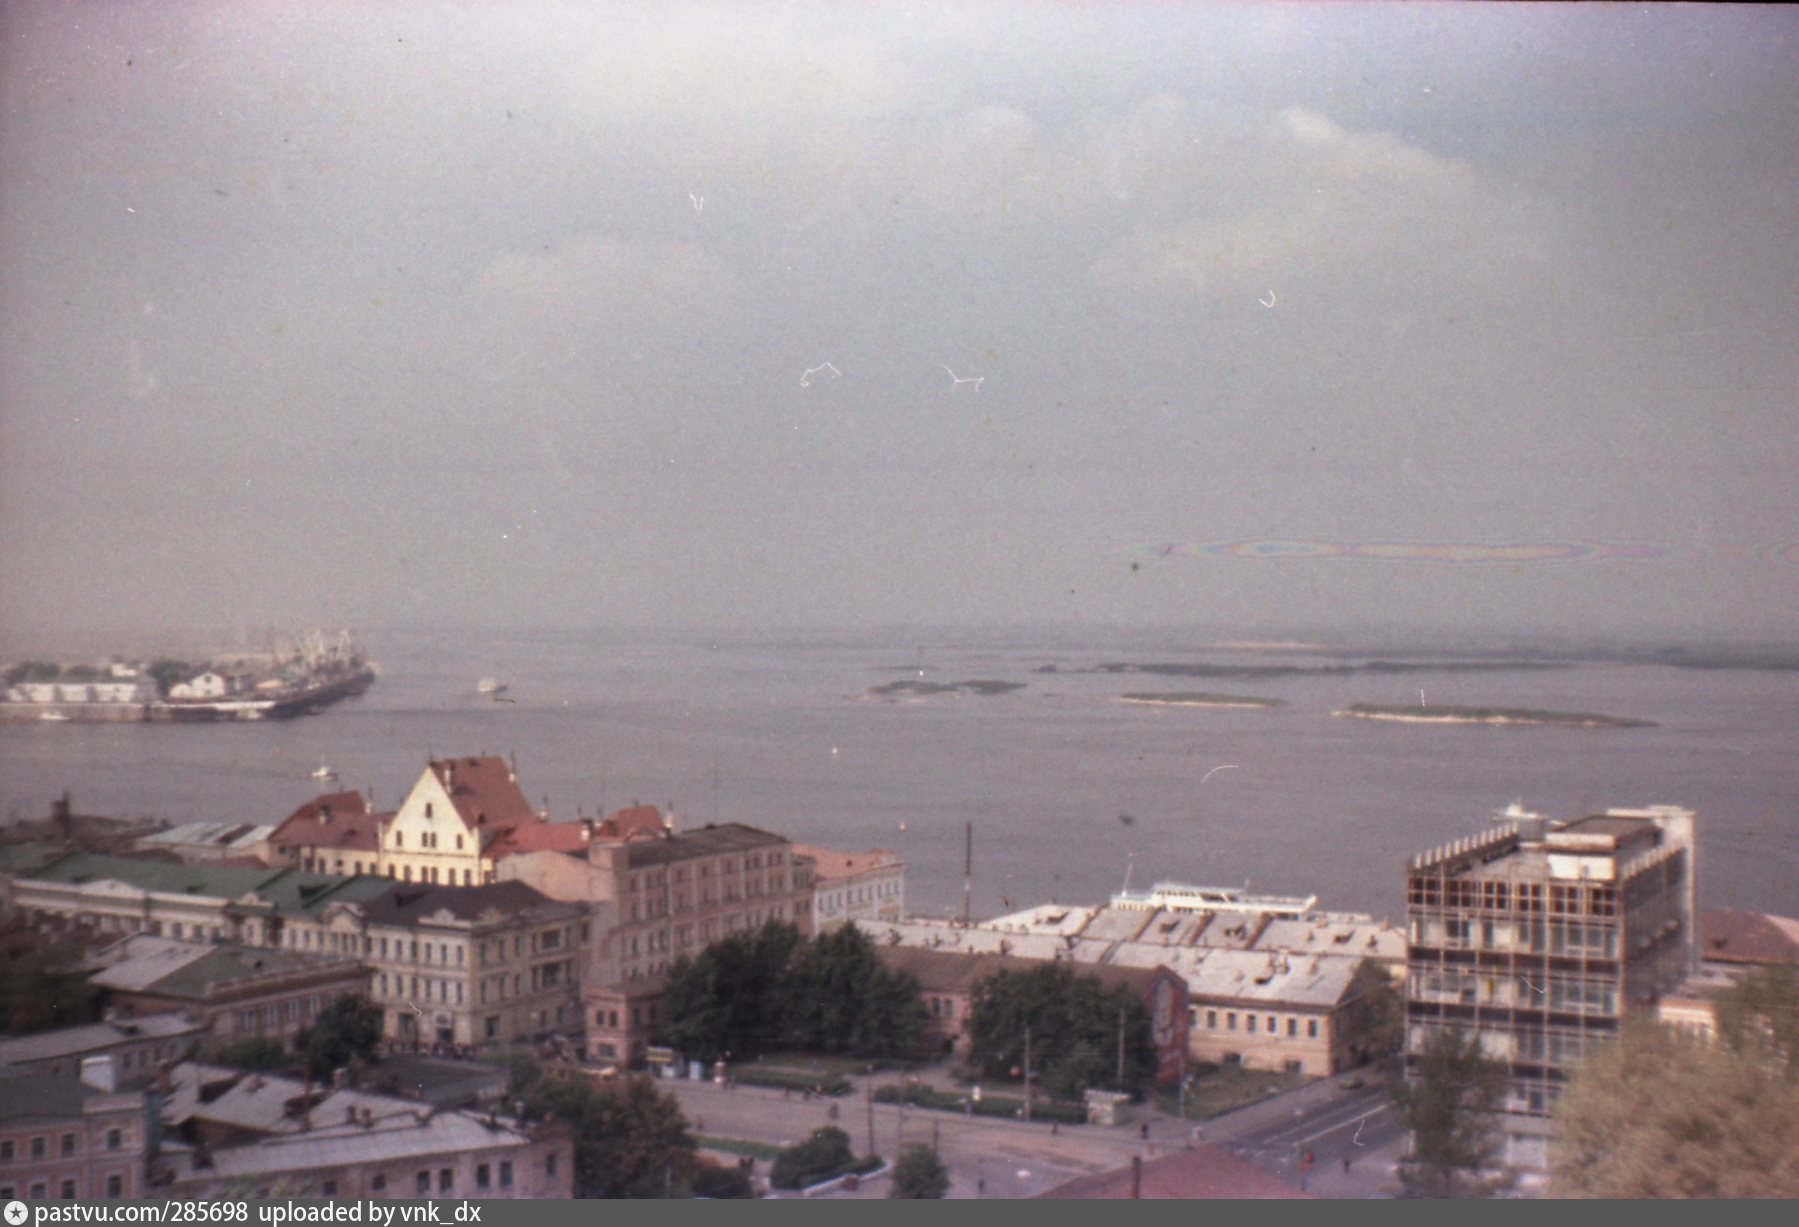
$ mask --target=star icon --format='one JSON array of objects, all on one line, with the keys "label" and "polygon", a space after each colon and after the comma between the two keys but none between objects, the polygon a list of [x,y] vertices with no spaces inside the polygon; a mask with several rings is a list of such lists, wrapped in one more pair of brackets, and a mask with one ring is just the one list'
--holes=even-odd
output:
[{"label": "star icon", "polygon": [[29,1216],[29,1211],[26,1205],[20,1201],[14,1200],[8,1202],[4,1210],[5,1222],[13,1227],[20,1227]]}]

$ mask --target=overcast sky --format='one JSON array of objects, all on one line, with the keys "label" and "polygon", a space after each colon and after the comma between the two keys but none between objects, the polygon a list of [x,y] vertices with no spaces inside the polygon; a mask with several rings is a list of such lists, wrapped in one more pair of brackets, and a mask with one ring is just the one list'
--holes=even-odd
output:
[{"label": "overcast sky", "polygon": [[1799,72],[1793,7],[963,4],[106,3],[8,2],[0,29],[0,650],[62,633],[181,625],[1191,623],[1237,632],[1335,622],[1629,634],[1786,635],[1799,592]]}]

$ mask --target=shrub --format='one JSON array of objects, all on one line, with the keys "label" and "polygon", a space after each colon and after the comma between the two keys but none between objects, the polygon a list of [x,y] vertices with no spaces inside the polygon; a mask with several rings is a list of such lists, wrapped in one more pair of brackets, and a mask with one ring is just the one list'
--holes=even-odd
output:
[{"label": "shrub", "polygon": [[912,1145],[907,1148],[895,1164],[889,1194],[891,1199],[941,1199],[948,1189],[949,1181],[946,1169],[936,1154],[927,1145]]},{"label": "shrub", "polygon": [[732,1166],[706,1165],[697,1170],[692,1183],[692,1191],[696,1197],[712,1199],[748,1199],[754,1196],[753,1184],[748,1173],[740,1167]]},{"label": "shrub", "polygon": [[760,1067],[741,1067],[730,1074],[734,1080],[743,1085],[782,1088],[802,1092],[809,1089],[814,1093],[832,1097],[848,1094],[852,1089],[851,1083],[842,1074]]},{"label": "shrub", "polygon": [[814,1131],[807,1141],[782,1151],[772,1164],[770,1180],[775,1187],[786,1189],[802,1188],[844,1174],[857,1165],[848,1134],[836,1126],[826,1126]]}]

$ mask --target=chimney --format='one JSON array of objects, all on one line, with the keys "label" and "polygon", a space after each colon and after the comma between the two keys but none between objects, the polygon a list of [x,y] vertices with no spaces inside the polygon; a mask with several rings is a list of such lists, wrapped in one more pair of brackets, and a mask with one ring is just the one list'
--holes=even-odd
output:
[{"label": "chimney", "polygon": [[446,761],[443,765],[443,770],[442,781],[446,792],[451,792],[454,788],[454,766],[453,761]]},{"label": "chimney", "polygon": [[117,1090],[116,1070],[112,1054],[81,1058],[80,1066],[80,1081],[86,1085],[106,1093],[111,1093]]}]

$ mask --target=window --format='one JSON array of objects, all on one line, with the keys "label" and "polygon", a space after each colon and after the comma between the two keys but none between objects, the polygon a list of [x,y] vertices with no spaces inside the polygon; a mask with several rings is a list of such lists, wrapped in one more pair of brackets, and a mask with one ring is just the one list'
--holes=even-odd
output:
[{"label": "window", "polygon": [[513,1165],[511,1160],[503,1160],[500,1164],[500,1188],[513,1188]]},{"label": "window", "polygon": [[1318,1021],[1315,1019],[1307,1019],[1307,1037],[1316,1039],[1318,1035]]},{"label": "window", "polygon": [[475,1181],[477,1191],[487,1191],[490,1187],[490,1165],[484,1163],[476,1166]]},{"label": "window", "polygon": [[1287,1037],[1297,1037],[1297,1018],[1290,1016],[1287,1020]]},{"label": "window", "polygon": [[1234,1031],[1237,1029],[1237,1016],[1234,1011],[1226,1012],[1226,1022],[1227,1030]]},{"label": "window", "polygon": [[112,1174],[107,1177],[105,1189],[105,1196],[109,1199],[120,1199],[123,1195],[123,1179],[121,1174]]},{"label": "window", "polygon": [[336,1180],[327,1180],[322,1183],[321,1190],[321,1195],[326,1198],[336,1198],[338,1189]]},{"label": "window", "polygon": [[557,1175],[558,1165],[558,1156],[556,1152],[551,1152],[546,1156],[545,1163],[545,1169],[546,1177],[553,1178]]},{"label": "window", "polygon": [[386,1187],[386,1177],[385,1173],[380,1173],[373,1176],[370,1183],[370,1189],[374,1192],[384,1192]]},{"label": "window", "polygon": [[454,1182],[454,1173],[452,1168],[446,1167],[439,1170],[438,1189],[440,1194],[452,1191]]},{"label": "window", "polygon": [[415,1185],[417,1194],[422,1197],[430,1195],[430,1170],[421,1170],[416,1173]]},{"label": "window", "polygon": [[30,1139],[30,1154],[33,1159],[41,1159],[47,1156],[47,1139],[43,1136],[35,1136]]},{"label": "window", "polygon": [[106,1150],[115,1151],[121,1148],[122,1142],[122,1130],[118,1128],[108,1129],[105,1138]]},{"label": "window", "polygon": [[1257,1017],[1253,1014],[1247,1014],[1245,1017],[1247,1031],[1252,1034],[1256,1032],[1257,1028]]},{"label": "window", "polygon": [[1206,1025],[1208,1029],[1216,1030],[1218,1023],[1218,1012],[1214,1009],[1208,1009],[1206,1012]]},{"label": "window", "polygon": [[64,1179],[60,1185],[60,1199],[65,1200],[74,1200],[76,1197],[76,1182],[72,1179]]},{"label": "window", "polygon": [[10,1162],[14,1160],[15,1156],[15,1147],[14,1142],[10,1140],[0,1142],[0,1162]]},{"label": "window", "polygon": [[30,1190],[29,1195],[32,1200],[44,1200],[47,1196],[47,1183],[44,1181],[34,1181],[30,1186]]}]

